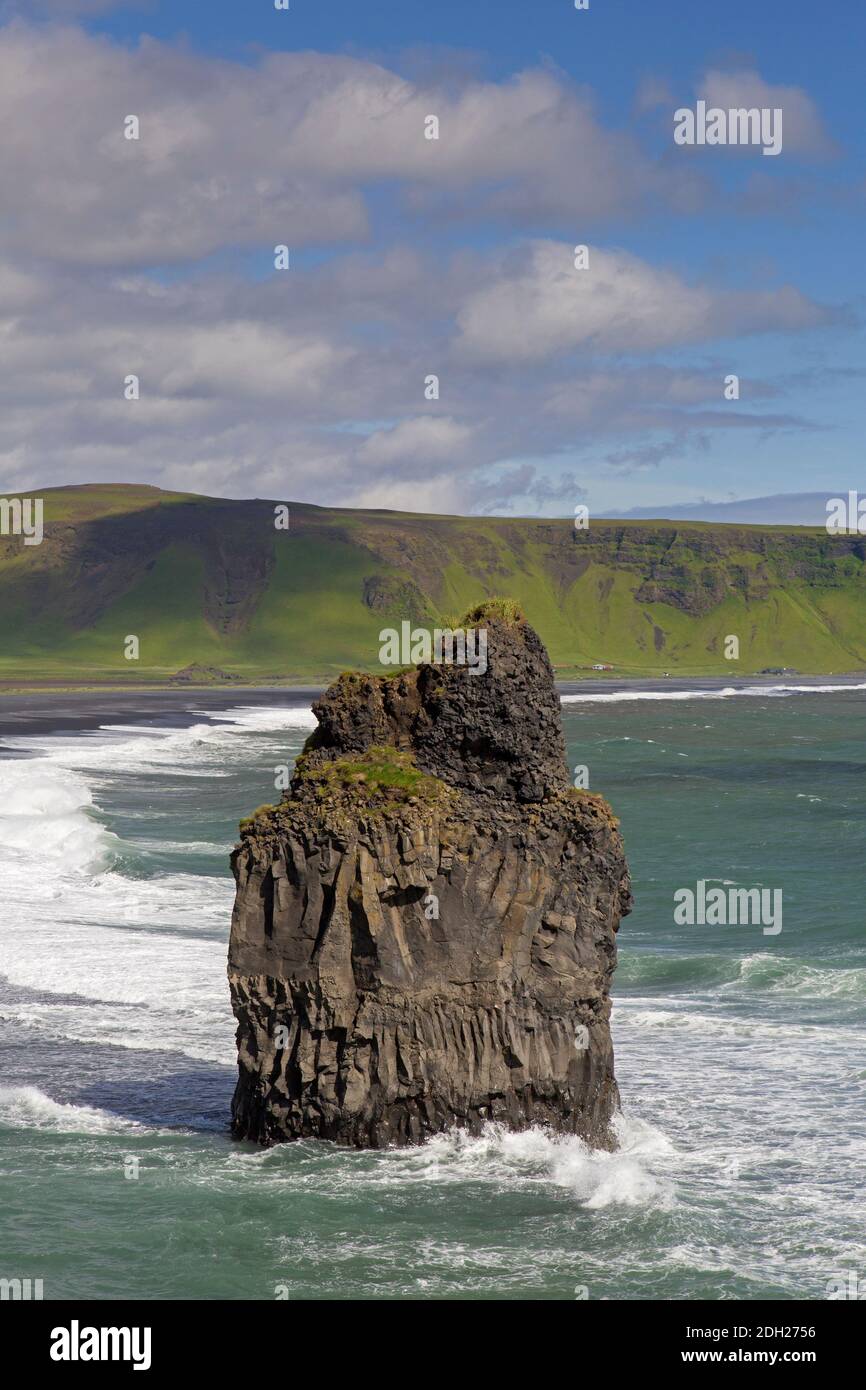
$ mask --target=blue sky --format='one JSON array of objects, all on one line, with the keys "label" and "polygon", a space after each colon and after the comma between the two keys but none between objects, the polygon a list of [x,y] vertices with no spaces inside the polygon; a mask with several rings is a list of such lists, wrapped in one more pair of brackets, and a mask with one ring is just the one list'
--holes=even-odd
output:
[{"label": "blue sky", "polygon": [[[0,5],[0,118],[23,129],[0,160],[0,176],[17,197],[0,224],[0,318],[9,326],[2,349],[13,406],[0,430],[0,484],[7,489],[71,481],[146,481],[195,491],[425,510],[567,515],[578,501],[600,512],[769,494],[862,488],[864,130],[862,80],[866,9],[848,0],[825,11],[804,0],[693,6],[592,0],[584,13],[565,0],[536,3],[293,2],[286,13],[264,0],[119,4],[89,0]],[[777,158],[753,149],[676,147],[672,114],[703,97],[722,106],[780,106],[786,135]],[[118,401],[115,377],[139,374],[140,401]],[[130,111],[141,117],[140,141],[123,141],[119,126]],[[291,270],[273,271],[273,244],[291,245]],[[439,113],[439,141],[423,142],[425,113]],[[573,270],[574,244],[590,246],[589,271]],[[740,400],[724,400],[723,380],[738,375]],[[439,400],[422,394],[428,372],[440,376]]]}]

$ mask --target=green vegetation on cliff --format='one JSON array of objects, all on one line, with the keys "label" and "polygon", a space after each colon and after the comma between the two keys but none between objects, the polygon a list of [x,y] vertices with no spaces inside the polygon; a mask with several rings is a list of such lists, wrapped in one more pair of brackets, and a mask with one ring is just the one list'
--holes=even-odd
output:
[{"label": "green vegetation on cliff", "polygon": [[[378,671],[379,632],[407,620],[414,626],[448,626],[446,614],[471,614],[494,595],[513,604],[512,621],[524,614],[543,639],[561,679],[609,662],[617,673],[734,675],[780,666],[812,673],[860,670],[866,666],[866,542],[860,537],[829,537],[822,529],[594,520],[581,532],[567,520],[442,517],[392,512],[365,512],[292,505],[289,531],[274,529],[274,502],[213,499],[130,485],[91,486],[43,490],[44,541],[32,547],[13,535],[0,537],[0,679],[22,683],[44,679],[80,684],[160,682],[196,663],[256,682],[324,682],[349,666]],[[725,637],[739,637],[739,661],[724,659]],[[139,660],[125,659],[128,636],[139,638]]]},{"label": "green vegetation on cliff", "polygon": [[316,786],[323,794],[330,790],[350,789],[365,800],[374,801],[380,797],[393,801],[407,801],[413,798],[422,798],[427,806],[440,799],[447,789],[439,780],[421,771],[409,753],[387,746],[379,747],[375,746],[355,755],[346,755],[332,761],[309,767],[305,766],[303,758],[298,761],[297,772],[302,782]]}]

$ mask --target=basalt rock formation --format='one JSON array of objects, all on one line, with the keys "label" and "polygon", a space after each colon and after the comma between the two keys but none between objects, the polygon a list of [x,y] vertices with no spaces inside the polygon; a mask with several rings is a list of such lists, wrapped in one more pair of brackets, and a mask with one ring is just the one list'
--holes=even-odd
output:
[{"label": "basalt rock formation", "polygon": [[538,1123],[579,1135],[598,1147],[612,1145],[610,1122],[618,1103],[609,1026],[609,988],[616,960],[616,930],[631,904],[627,866],[615,821],[602,798],[571,787],[552,671],[542,642],[522,618],[492,604],[470,616],[488,632],[488,666],[484,675],[461,665],[423,665],[392,678],[345,674],[313,706],[320,725],[308,741],[283,800],[245,820],[232,861],[237,887],[229,954],[231,1000],[238,1022],[239,1078],[233,1104],[233,1133],[265,1144],[311,1135],[361,1147],[414,1143],[454,1125],[476,1133],[487,1119],[518,1129]]}]

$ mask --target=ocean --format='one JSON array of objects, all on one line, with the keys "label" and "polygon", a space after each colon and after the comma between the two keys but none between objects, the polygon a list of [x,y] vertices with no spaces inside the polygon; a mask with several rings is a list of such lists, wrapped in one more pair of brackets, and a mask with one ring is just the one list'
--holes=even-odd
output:
[{"label": "ocean", "polygon": [[[636,910],[622,923],[612,1025],[623,1110],[616,1153],[591,1153],[580,1141],[536,1132],[441,1135],[418,1149],[362,1154],[311,1141],[260,1151],[226,1133],[236,1066],[225,966],[233,886],[227,863],[239,817],[273,798],[274,768],[296,756],[315,721],[307,706],[243,704],[229,710],[172,711],[92,730],[12,734],[0,759],[0,1180],[0,1278],[42,1279],[45,1299],[825,1299],[852,1277],[866,1280],[866,1218],[861,1192],[866,1149],[866,937],[861,892],[866,821],[866,692],[826,688],[582,693],[562,700],[571,767],[587,767],[590,788],[607,796],[621,822],[634,884]],[[675,925],[674,893],[698,885],[782,890],[783,930],[773,935],[757,925]]]}]

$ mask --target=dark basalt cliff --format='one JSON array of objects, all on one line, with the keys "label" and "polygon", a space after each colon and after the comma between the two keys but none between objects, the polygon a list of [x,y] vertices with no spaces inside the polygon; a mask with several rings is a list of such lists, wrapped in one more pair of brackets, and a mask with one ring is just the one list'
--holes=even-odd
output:
[{"label": "dark basalt cliff", "polygon": [[494,604],[475,619],[488,633],[488,670],[426,665],[396,677],[344,676],[313,706],[319,721],[280,805],[263,808],[245,823],[232,861],[237,887],[229,954],[229,981],[238,1028],[239,1078],[233,1104],[233,1132],[264,1144],[312,1135],[362,1147],[414,1143],[455,1124],[476,1132],[488,1118],[518,1128],[541,1123],[607,1147],[617,1098],[609,1024],[618,921],[631,907],[627,866],[615,821],[603,799],[570,787],[553,673],[539,638],[523,620],[504,617]]}]

